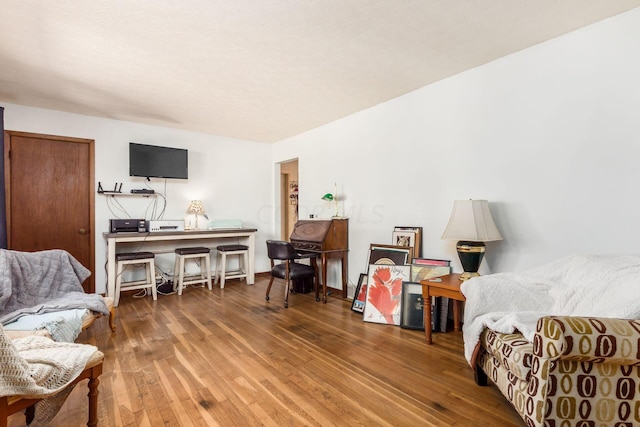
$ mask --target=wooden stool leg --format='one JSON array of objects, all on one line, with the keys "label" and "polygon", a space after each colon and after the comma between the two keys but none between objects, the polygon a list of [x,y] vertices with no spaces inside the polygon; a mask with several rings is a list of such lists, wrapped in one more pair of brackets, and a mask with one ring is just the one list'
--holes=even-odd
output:
[{"label": "wooden stool leg", "polygon": [[199,265],[200,279],[202,280],[203,286],[206,279],[205,269],[205,265],[206,263],[204,257],[204,255],[199,255],[199,257],[196,257],[200,260],[196,263]]},{"label": "wooden stool leg", "polygon": [[185,260],[184,256],[180,256],[179,262],[178,289],[178,295],[182,295],[184,284],[185,264]]},{"label": "wooden stool leg", "polygon": [[119,303],[121,287],[123,270],[123,262],[119,261],[117,264],[116,279],[115,289],[114,302],[114,306],[117,307]]},{"label": "wooden stool leg", "polygon": [[150,276],[151,290],[153,300],[156,301],[157,299],[157,289],[155,275],[155,263],[154,259],[151,259],[149,263]]},{"label": "wooden stool leg", "polygon": [[205,264],[206,272],[207,286],[209,290],[212,290],[211,271],[210,259],[210,255],[206,253],[205,258]]},{"label": "wooden stool leg", "polygon": [[218,251],[217,250],[216,257],[215,275],[215,279],[214,283],[217,284],[219,283],[221,274],[221,264],[222,252]]},{"label": "wooden stool leg", "polygon": [[225,282],[226,278],[226,264],[227,262],[226,257],[226,253],[222,251],[221,260],[221,267],[220,265],[221,270],[220,277],[220,289],[224,289]]},{"label": "wooden stool leg", "polygon": [[179,259],[179,255],[176,255],[174,265],[173,284],[173,291],[175,291],[177,290],[178,282],[178,277]]},{"label": "wooden stool leg", "polygon": [[243,252],[243,253],[241,257],[242,261],[242,272],[243,272],[245,276],[241,279],[244,279],[246,283],[247,282],[248,272],[248,251]]}]

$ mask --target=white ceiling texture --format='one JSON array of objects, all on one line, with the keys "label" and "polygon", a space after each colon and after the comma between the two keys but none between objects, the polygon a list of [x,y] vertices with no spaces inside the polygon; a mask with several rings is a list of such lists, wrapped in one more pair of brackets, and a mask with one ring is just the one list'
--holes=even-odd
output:
[{"label": "white ceiling texture", "polygon": [[196,0],[0,0],[0,102],[11,103],[189,130],[255,141],[274,142],[303,132],[399,96],[429,84],[598,21],[640,6],[639,0]]}]

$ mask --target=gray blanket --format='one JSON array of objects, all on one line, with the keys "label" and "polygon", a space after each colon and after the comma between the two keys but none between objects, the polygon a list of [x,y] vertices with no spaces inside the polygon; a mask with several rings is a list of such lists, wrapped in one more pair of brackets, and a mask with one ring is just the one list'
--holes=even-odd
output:
[{"label": "gray blanket", "polygon": [[90,276],[90,271],[66,251],[62,250],[51,250],[35,252],[23,252],[0,249],[0,324],[8,324],[27,314],[36,314],[78,308],[84,308],[107,315],[109,313],[102,297],[96,294],[86,294],[80,284]]}]

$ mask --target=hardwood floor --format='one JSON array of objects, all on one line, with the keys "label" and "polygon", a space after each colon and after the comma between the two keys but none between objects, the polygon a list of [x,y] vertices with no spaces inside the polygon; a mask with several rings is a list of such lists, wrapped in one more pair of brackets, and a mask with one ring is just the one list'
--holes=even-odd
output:
[{"label": "hardwood floor", "polygon": [[[253,287],[232,279],[223,289],[187,288],[181,298],[176,295],[139,298],[124,294],[117,309],[117,332],[111,335],[107,318],[100,319],[80,335],[77,341],[97,345],[106,355],[99,387],[99,426],[303,426],[524,426],[523,422],[495,387],[477,387],[463,355],[461,333],[434,334],[434,345],[426,346],[423,332],[364,322],[361,315],[350,310],[351,301],[332,296],[326,305],[315,301],[313,294],[291,294],[289,309],[283,309],[281,282],[275,282],[269,303],[263,299],[269,277],[260,275]],[[86,426],[86,381],[78,385],[51,426]],[[10,417],[10,426],[23,425],[23,417],[19,414]]]}]

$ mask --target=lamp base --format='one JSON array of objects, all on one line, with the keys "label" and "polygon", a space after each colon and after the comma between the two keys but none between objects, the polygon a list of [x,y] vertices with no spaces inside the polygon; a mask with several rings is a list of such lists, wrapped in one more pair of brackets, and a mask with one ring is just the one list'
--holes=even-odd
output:
[{"label": "lamp base", "polygon": [[474,277],[479,276],[478,270],[485,253],[486,248],[484,242],[459,241],[456,247],[464,272],[460,276],[460,280],[464,281]]},{"label": "lamp base", "polygon": [[464,272],[460,274],[459,279],[461,281],[465,281],[473,277],[477,277],[480,276],[479,273],[475,272]]}]

